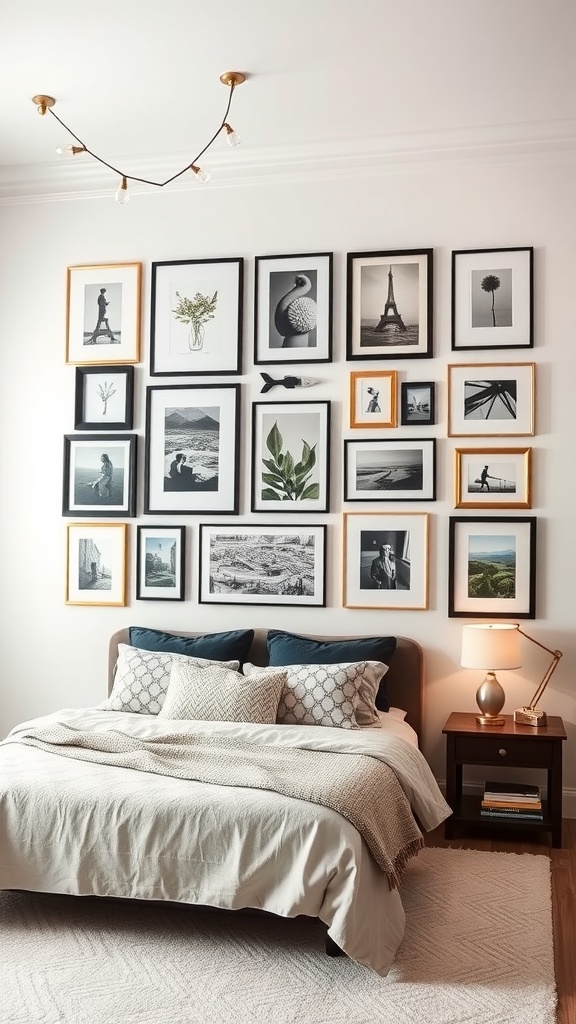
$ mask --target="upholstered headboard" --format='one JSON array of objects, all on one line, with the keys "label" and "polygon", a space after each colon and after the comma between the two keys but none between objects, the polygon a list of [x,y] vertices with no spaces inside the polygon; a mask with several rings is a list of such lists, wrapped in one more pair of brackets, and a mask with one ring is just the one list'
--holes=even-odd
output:
[{"label": "upholstered headboard", "polygon": [[[397,637],[397,644],[395,652],[390,661],[390,667],[386,677],[386,688],[390,704],[406,711],[406,720],[421,737],[423,691],[423,650],[416,641],[405,637]],[[109,655],[108,692],[112,689],[114,671],[117,659],[119,643],[129,644],[129,628],[124,628],[114,633],[110,638]],[[247,660],[257,665],[267,665],[266,629],[255,627],[255,635]],[[337,636],[298,634],[308,638],[322,641],[359,639],[358,636]],[[197,631],[187,632],[178,630],[176,635],[190,637],[200,636],[204,633]]]}]

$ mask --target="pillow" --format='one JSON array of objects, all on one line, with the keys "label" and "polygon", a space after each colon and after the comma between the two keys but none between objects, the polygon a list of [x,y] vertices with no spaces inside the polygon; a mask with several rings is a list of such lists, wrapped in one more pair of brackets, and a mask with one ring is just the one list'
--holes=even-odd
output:
[{"label": "pillow", "polygon": [[[277,630],[269,630],[267,637],[268,661],[271,666],[298,664],[326,664],[359,662],[361,660],[381,662],[388,666],[396,647],[396,637],[390,636],[321,641]],[[385,683],[380,684],[375,701],[378,710],[388,711],[389,703],[385,689]]]},{"label": "pillow", "polygon": [[[356,715],[360,688],[368,678],[375,693],[380,677],[380,670],[386,667],[378,663],[357,662],[353,663],[319,665],[313,664],[285,666],[286,679],[279,703],[277,721],[286,724],[300,724],[355,729],[359,727]],[[257,675],[265,670],[248,663],[242,668],[246,675]],[[374,711],[362,725],[375,725],[378,719]]]},{"label": "pillow", "polygon": [[275,724],[279,701],[286,679],[286,670],[266,669],[250,679],[240,673],[221,666],[208,666],[191,663],[190,659],[178,658],[172,665],[169,686],[158,718],[243,722]]},{"label": "pillow", "polygon": [[[109,697],[98,706],[98,710],[130,712],[147,715],[157,715],[161,710],[169,684],[172,665],[174,660],[193,661],[206,665],[211,663],[203,659],[188,659],[176,654],[151,652],[143,650],[124,644],[119,644],[113,689]],[[239,661],[216,663],[234,669],[239,669]]]},{"label": "pillow", "polygon": [[236,660],[242,663],[246,659],[254,637],[254,630],[240,630],[209,634],[191,638],[172,634],[153,629],[131,626],[129,630],[129,642],[131,646],[151,651],[180,654],[200,658],[223,661]]}]

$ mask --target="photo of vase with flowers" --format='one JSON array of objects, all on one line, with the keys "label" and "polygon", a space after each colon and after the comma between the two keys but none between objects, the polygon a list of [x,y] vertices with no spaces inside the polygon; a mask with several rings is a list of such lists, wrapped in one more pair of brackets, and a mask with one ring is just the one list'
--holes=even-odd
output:
[{"label": "photo of vase with flowers", "polygon": [[243,260],[235,258],[208,260],[170,261],[152,264],[151,313],[151,346],[150,371],[153,376],[216,375],[241,373],[241,345]]}]

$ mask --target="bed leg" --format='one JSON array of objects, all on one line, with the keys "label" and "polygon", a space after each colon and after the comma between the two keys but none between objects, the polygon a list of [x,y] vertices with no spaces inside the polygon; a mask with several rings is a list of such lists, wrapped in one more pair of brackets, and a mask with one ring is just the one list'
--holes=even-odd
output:
[{"label": "bed leg", "polygon": [[328,956],[333,957],[344,956],[346,955],[343,950],[339,947],[329,935],[326,935],[325,942],[325,951]]}]

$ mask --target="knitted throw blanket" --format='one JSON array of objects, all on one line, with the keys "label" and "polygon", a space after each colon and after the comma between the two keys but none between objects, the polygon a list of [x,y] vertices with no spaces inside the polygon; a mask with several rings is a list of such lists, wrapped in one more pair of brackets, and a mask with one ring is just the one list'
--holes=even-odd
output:
[{"label": "knitted throw blanket", "polygon": [[117,731],[95,732],[81,731],[59,723],[44,728],[20,732],[13,740],[71,758],[211,784],[269,790],[285,796],[323,805],[343,815],[359,831],[379,866],[386,874],[391,888],[398,887],[405,864],[425,844],[412,814],[409,802],[393,770],[375,757],[362,754],[311,750],[298,747],[270,747],[233,738],[195,734],[167,734],[146,740]]}]

